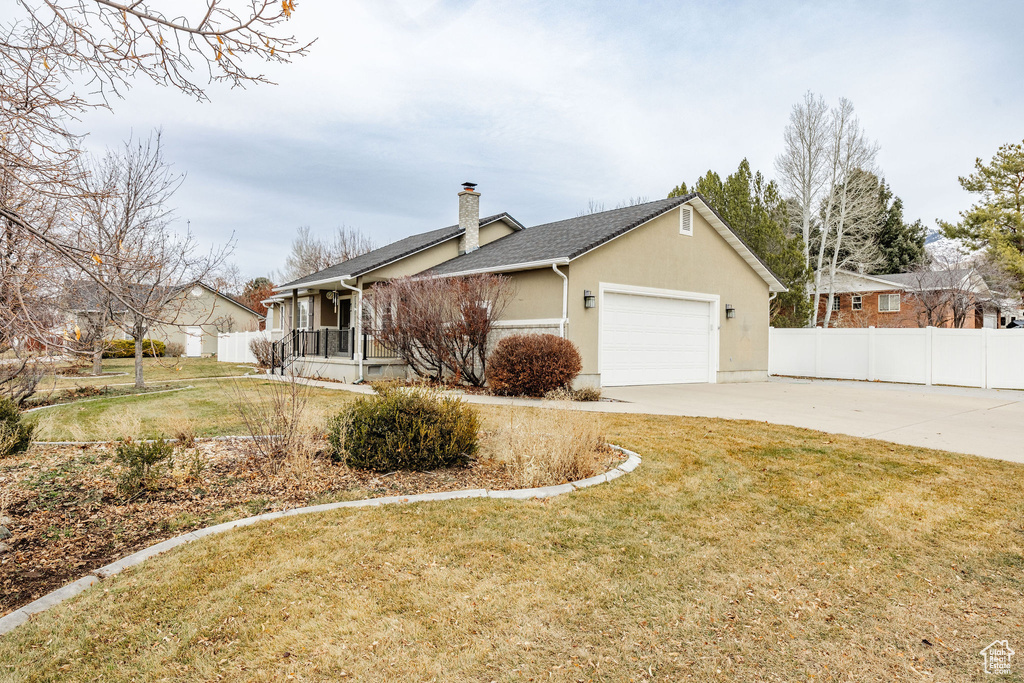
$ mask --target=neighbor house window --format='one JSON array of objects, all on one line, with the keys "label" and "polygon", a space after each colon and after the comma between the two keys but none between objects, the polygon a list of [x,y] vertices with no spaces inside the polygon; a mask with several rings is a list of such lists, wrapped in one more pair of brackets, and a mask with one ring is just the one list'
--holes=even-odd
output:
[{"label": "neighbor house window", "polygon": [[832,310],[840,310],[840,295],[838,294],[833,295]]},{"label": "neighbor house window", "polygon": [[685,235],[693,235],[693,206],[685,205],[680,207],[680,234]]},{"label": "neighbor house window", "polygon": [[881,294],[878,299],[879,303],[878,308],[879,312],[898,312],[900,309],[900,295],[898,294]]},{"label": "neighbor house window", "polygon": [[298,312],[298,323],[295,329],[306,329],[309,327],[310,317],[310,303],[308,299],[303,299],[299,301]]},{"label": "neighbor house window", "polygon": [[862,310],[862,296],[858,295],[854,295],[852,298],[852,310]]}]

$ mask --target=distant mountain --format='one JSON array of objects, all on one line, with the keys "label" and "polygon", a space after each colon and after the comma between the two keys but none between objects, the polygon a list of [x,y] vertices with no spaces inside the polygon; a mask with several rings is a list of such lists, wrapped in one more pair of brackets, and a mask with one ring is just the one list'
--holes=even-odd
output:
[{"label": "distant mountain", "polygon": [[981,250],[971,250],[962,240],[946,238],[940,231],[931,230],[926,234],[925,247],[927,252],[935,262],[950,264],[969,264]]}]

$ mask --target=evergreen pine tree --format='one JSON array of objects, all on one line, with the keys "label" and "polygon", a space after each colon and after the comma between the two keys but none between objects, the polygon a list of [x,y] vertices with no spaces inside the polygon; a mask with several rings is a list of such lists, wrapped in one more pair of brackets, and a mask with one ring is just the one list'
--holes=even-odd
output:
[{"label": "evergreen pine tree", "polygon": [[[802,237],[788,234],[787,206],[775,182],[766,180],[760,172],[752,172],[748,161],[744,159],[735,173],[728,176],[723,182],[718,174],[710,170],[693,185],[692,190],[701,194],[750,248],[779,278],[790,291],[778,295],[772,304],[772,324],[778,327],[802,326],[806,324],[810,305],[805,293],[808,274],[804,264]],[[686,183],[681,183],[668,196],[683,196],[688,194]]]}]

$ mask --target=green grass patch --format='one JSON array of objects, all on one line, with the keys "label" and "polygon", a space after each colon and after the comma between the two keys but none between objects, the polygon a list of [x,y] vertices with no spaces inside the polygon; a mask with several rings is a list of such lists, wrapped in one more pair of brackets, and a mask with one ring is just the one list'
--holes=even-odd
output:
[{"label": "green grass patch", "polygon": [[[544,501],[519,502],[482,499],[356,510],[281,519],[201,540],[129,570],[0,638],[0,678],[11,681],[106,680],[240,681],[311,680],[494,681],[815,680],[985,680],[978,652],[994,640],[1019,636],[1024,617],[1019,564],[1024,545],[1024,466],[761,423],[651,416],[604,415],[601,424],[608,439],[643,454],[643,466],[613,483]],[[503,408],[480,408],[486,423],[502,420]]]},{"label": "green grass patch", "polygon": [[[273,381],[256,377],[237,380],[221,380],[195,381],[193,388],[183,388],[179,385],[169,385],[160,389],[182,389],[178,391],[111,397],[54,406],[28,414],[25,418],[37,424],[36,439],[42,441],[76,441],[113,440],[123,438],[159,438],[173,435],[178,420],[189,419],[198,437],[246,434],[245,427],[233,406],[231,382],[238,381],[246,386],[264,384]],[[351,400],[351,393],[310,388],[311,402],[315,403],[313,411],[336,412]]]}]

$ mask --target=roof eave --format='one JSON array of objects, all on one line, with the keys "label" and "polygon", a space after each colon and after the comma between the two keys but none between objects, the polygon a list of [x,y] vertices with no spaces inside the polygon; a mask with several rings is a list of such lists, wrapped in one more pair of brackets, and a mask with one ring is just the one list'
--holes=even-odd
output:
[{"label": "roof eave", "polygon": [[450,273],[444,273],[434,274],[435,277],[460,277],[464,276],[488,273],[499,273],[538,269],[552,266],[553,265],[565,265],[569,263],[571,259],[564,257],[558,257],[558,258],[512,264],[500,266],[476,268]]}]

